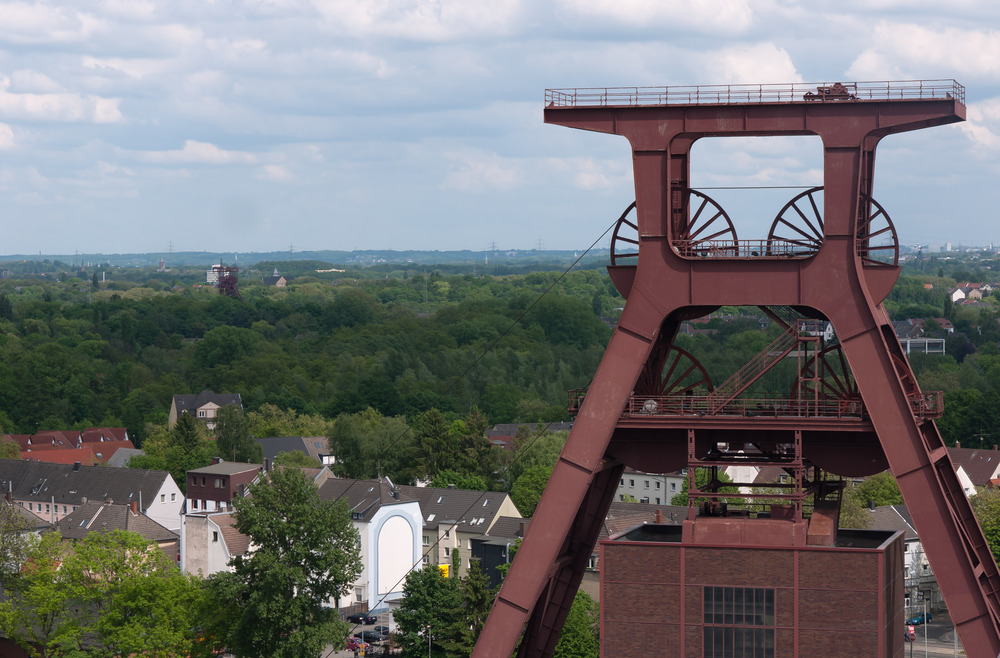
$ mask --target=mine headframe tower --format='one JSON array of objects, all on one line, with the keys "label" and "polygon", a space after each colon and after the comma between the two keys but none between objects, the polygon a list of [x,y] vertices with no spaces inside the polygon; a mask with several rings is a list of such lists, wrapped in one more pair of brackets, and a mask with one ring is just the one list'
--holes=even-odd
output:
[{"label": "mine headframe tower", "polygon": [[[613,238],[610,276],[627,303],[588,391],[573,398],[577,418],[474,652],[475,657],[551,656],[625,466],[656,474],[708,465],[719,442],[754,446],[761,454],[796,460],[790,471],[802,491],[803,464],[813,464],[832,474],[862,476],[888,469],[895,475],[968,656],[1000,656],[1000,575],[932,418],[940,414],[940,395],[921,393],[882,303],[899,277],[898,240],[890,217],[872,197],[875,148],[884,136],[965,120],[965,89],[953,80],[899,82],[547,90],[544,113],[546,123],[627,137],[632,147],[636,200],[620,219]],[[696,140],[706,137],[818,135],[822,140],[823,185],[798,194],[777,215],[765,240],[741,240],[725,209],[690,184],[691,149]],[[697,363],[674,343],[681,323],[725,305],[758,306],[786,329],[780,338],[725,382],[713,387]],[[803,356],[795,389],[782,400],[745,402],[743,395],[758,376],[792,351]],[[753,533],[749,520],[740,535],[759,544],[808,542],[807,533],[792,527],[802,521],[801,499],[792,501],[789,533]],[[686,520],[684,542],[725,541],[693,517]],[[835,343],[810,343],[809,321],[832,325]]]},{"label": "mine headframe tower", "polygon": [[242,298],[237,286],[239,269],[237,266],[227,266],[219,264],[212,267],[217,276],[217,285],[221,295],[242,299]]}]

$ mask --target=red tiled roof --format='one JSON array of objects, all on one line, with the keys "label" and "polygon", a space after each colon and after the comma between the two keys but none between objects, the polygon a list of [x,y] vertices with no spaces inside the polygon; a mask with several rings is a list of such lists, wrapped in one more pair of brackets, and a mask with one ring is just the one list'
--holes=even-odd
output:
[{"label": "red tiled roof", "polygon": [[21,452],[21,459],[48,463],[63,464],[72,464],[79,462],[83,465],[96,465],[100,461],[88,447],[81,448],[30,450]]}]

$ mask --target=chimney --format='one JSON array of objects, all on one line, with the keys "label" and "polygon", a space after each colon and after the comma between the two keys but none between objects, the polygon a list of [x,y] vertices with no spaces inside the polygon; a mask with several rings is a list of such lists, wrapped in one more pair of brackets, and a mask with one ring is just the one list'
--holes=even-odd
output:
[{"label": "chimney", "polygon": [[73,469],[73,471],[79,471],[81,468],[81,462],[74,462]]},{"label": "chimney", "polygon": [[656,508],[655,513],[655,523],[660,524],[664,523],[663,522],[662,510]]},{"label": "chimney", "polygon": [[221,463],[223,461],[221,457],[213,457],[212,459],[212,463],[213,465]]},{"label": "chimney", "polygon": [[961,443],[957,441],[956,440],[955,447],[957,448],[961,448]]},{"label": "chimney", "polygon": [[868,502],[868,509],[873,512],[876,508],[875,502],[873,499],[869,499]]},{"label": "chimney", "polygon": [[138,502],[133,500],[130,504],[131,511],[133,515],[138,515]]},{"label": "chimney", "polygon": [[269,458],[265,458],[264,463],[264,471],[266,472],[270,472],[271,470],[271,459]]},{"label": "chimney", "polygon": [[447,487],[448,489],[452,489],[452,490],[456,488],[456,485],[454,484],[448,484]]}]

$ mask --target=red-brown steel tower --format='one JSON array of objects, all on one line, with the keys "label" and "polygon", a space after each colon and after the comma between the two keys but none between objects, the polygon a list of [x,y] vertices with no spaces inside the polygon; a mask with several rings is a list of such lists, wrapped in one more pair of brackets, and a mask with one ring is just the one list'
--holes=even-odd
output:
[{"label": "red-brown steel tower", "polygon": [[[551,656],[625,466],[661,473],[711,462],[712,449],[723,441],[755,446],[762,461],[783,459],[794,479],[787,536],[740,527],[739,533],[757,543],[807,543],[801,493],[811,488],[819,502],[824,482],[808,479],[806,464],[837,475],[869,475],[888,468],[896,478],[967,653],[974,656],[1000,656],[1000,576],[932,418],[940,414],[940,396],[920,392],[882,303],[899,276],[898,243],[892,221],[872,196],[875,147],[887,135],[965,120],[964,87],[951,80],[901,82],[547,90],[545,122],[626,137],[632,146],[636,200],[616,226],[609,273],[627,303],[589,389],[575,400],[577,419],[473,654],[476,658],[509,657],[521,641],[518,656]],[[765,239],[741,240],[727,212],[707,195],[690,187],[691,148],[702,137],[819,135],[823,148],[823,186],[800,193],[778,213]],[[725,305],[758,306],[785,330],[781,337],[722,384],[713,386],[695,360],[674,344],[680,323]],[[800,373],[793,392],[781,399],[746,401],[740,396],[780,358],[799,353]],[[685,528],[685,541],[720,540],[736,526],[698,525],[693,510]],[[837,339],[827,345],[806,328],[809,321],[830,322]]]}]

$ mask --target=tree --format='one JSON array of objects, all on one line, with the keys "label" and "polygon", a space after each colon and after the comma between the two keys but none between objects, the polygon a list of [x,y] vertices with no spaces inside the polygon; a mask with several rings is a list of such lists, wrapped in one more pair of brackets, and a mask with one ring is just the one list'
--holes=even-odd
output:
[{"label": "tree", "polygon": [[235,405],[227,405],[218,410],[215,421],[216,450],[222,458],[240,463],[263,463],[263,448],[250,436],[250,424],[242,409]]},{"label": "tree", "polygon": [[279,465],[298,468],[320,468],[323,466],[320,461],[299,450],[292,450],[294,451],[281,452],[276,455],[273,461],[274,465]]},{"label": "tree", "polygon": [[[0,604],[0,632],[30,652],[32,656],[57,656],[66,655],[78,649],[82,633],[80,625],[70,612],[72,599],[69,589],[65,583],[65,576],[68,572],[61,569],[63,549],[60,535],[57,531],[44,534],[29,547],[25,567],[11,589],[4,592],[4,597]],[[35,645],[41,647],[41,654],[35,653]]]},{"label": "tree", "polygon": [[436,474],[431,481],[431,487],[446,488],[451,485],[458,489],[478,491],[483,491],[487,490],[487,485],[485,481],[481,476],[473,474],[465,474],[449,469],[447,469]]},{"label": "tree", "polygon": [[553,654],[553,658],[597,658],[600,654],[599,619],[599,604],[582,590],[578,590],[568,613],[557,644]]},{"label": "tree", "polygon": [[21,455],[20,445],[7,437],[0,437],[0,459],[20,459]]},{"label": "tree", "polygon": [[441,641],[448,654],[457,657],[470,655],[485,624],[493,603],[495,592],[489,585],[489,579],[482,571],[479,559],[473,559],[465,577],[458,581],[459,606],[453,613],[454,620],[449,628],[444,629],[446,638]]},{"label": "tree", "polygon": [[80,611],[77,621],[88,636],[98,643],[103,653],[110,655],[183,655],[189,652],[194,638],[191,622],[193,609],[201,596],[201,587],[193,577],[184,575],[156,545],[136,533],[115,530],[91,532],[68,553],[62,568],[67,588]]},{"label": "tree", "polygon": [[[688,478],[685,478],[682,484],[681,491],[672,498],[670,504],[676,506],[688,506]],[[711,470],[707,468],[698,468],[695,473],[696,483],[699,490],[704,490],[711,476]],[[718,489],[718,493],[738,493],[738,488],[729,486],[723,486]],[[718,482],[725,483],[733,482],[731,478],[723,472],[719,471],[718,476]]]},{"label": "tree", "polygon": [[523,516],[530,518],[533,514],[552,473],[553,467],[545,465],[537,465],[526,471],[515,481],[510,493],[513,502]]},{"label": "tree", "polygon": [[970,499],[974,513],[981,527],[995,560],[1000,560],[1000,490],[991,487],[980,491]]},{"label": "tree", "polygon": [[339,644],[347,634],[347,627],[337,616],[335,608],[327,607],[328,602],[337,602],[348,593],[362,569],[359,534],[353,524],[345,501],[329,504],[320,498],[316,486],[297,468],[280,468],[271,471],[267,480],[251,485],[248,496],[235,501],[235,526],[257,549],[251,554],[234,558],[236,612],[227,644],[237,656],[317,657],[327,643]]},{"label": "tree", "polygon": [[461,610],[461,598],[457,583],[458,578],[445,578],[436,567],[430,566],[425,568],[414,570],[407,575],[400,608],[393,614],[401,635],[399,643],[403,650],[403,656],[410,658],[421,658],[427,654],[428,639],[427,634],[429,625],[431,636],[431,644],[439,655],[444,651],[442,642],[450,637],[445,629],[451,628],[456,621],[456,611]]}]

